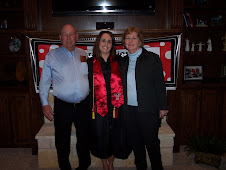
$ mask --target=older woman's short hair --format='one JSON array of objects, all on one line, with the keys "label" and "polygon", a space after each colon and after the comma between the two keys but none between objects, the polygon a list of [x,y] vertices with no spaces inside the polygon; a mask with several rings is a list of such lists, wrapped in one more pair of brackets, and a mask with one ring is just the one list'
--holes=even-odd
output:
[{"label": "older woman's short hair", "polygon": [[126,35],[133,33],[131,32],[136,32],[139,39],[141,43],[141,47],[145,46],[144,45],[144,38],[142,32],[140,28],[131,26],[132,27],[129,27],[127,28],[122,36],[122,46],[123,44],[124,48],[126,48],[125,45],[125,41]]}]

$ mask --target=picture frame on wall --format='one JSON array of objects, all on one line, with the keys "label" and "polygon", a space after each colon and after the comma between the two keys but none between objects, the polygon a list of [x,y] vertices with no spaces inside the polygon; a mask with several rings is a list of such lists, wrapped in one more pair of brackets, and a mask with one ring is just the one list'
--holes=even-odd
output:
[{"label": "picture frame on wall", "polygon": [[203,80],[203,66],[201,65],[185,65],[184,68],[184,81],[199,81]]},{"label": "picture frame on wall", "polygon": [[226,79],[226,64],[222,64],[221,71],[221,77],[225,77]]}]

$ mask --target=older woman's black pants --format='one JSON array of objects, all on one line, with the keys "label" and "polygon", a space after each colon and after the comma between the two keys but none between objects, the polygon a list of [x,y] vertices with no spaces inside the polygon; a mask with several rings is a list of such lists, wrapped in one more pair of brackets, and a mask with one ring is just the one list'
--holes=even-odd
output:
[{"label": "older woman's black pants", "polygon": [[150,120],[150,124],[152,124],[153,125],[146,128],[151,128],[151,132],[150,134],[146,134],[142,122],[139,122],[139,118],[142,113],[138,112],[138,107],[134,106],[127,106],[126,113],[126,123],[128,135],[128,141],[131,145],[134,153],[135,159],[135,163],[137,170],[147,170],[146,151],[147,150],[151,164],[152,170],[161,170],[163,169],[162,165],[160,149],[160,140],[158,139],[159,121],[157,116],[157,119],[154,115],[154,118],[156,118],[155,122],[154,120]]},{"label": "older woman's black pants", "polygon": [[[146,150],[147,148],[147,150],[151,164],[152,170],[161,170],[163,169],[162,164],[160,152],[159,146],[153,145],[135,145],[137,144],[133,145],[133,150],[135,157],[135,163],[137,170],[145,170],[147,169],[146,154]],[[145,148],[146,146],[146,149]]]},{"label": "older woman's black pants", "polygon": [[71,169],[71,166],[69,161],[70,147],[70,143],[72,123],[74,123],[76,129],[76,133],[77,141],[76,148],[79,160],[79,167],[85,170],[89,167],[91,163],[89,147],[88,142],[88,121],[89,107],[87,99],[84,100],[80,103],[75,105],[70,103],[65,102],[55,97],[54,102],[54,115],[55,137],[55,143],[57,151],[59,167],[66,170]]}]

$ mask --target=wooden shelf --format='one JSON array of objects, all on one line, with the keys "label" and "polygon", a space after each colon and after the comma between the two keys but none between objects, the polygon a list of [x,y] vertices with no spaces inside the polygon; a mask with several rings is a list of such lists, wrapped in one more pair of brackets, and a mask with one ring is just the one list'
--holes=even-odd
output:
[{"label": "wooden shelf", "polygon": [[15,13],[20,12],[24,12],[24,9],[22,8],[2,8],[1,6],[0,10],[2,14],[3,11],[4,13],[11,12]]},{"label": "wooden shelf", "polygon": [[205,51],[197,52],[199,51],[191,52],[186,52],[184,51],[183,55],[186,57],[190,56],[188,57],[193,57],[202,56],[200,57],[215,56],[226,55],[226,51],[210,51],[212,52]]},{"label": "wooden shelf", "polygon": [[212,79],[210,78],[205,80],[195,81],[183,81],[182,85],[184,86],[182,87],[190,86],[190,85],[194,86],[207,87],[226,87],[226,78],[222,77],[223,78],[219,77],[217,78],[212,78]]},{"label": "wooden shelf", "polygon": [[193,32],[198,31],[196,32],[201,31],[217,31],[215,30],[220,31],[222,31],[226,30],[226,27],[224,26],[209,26],[205,27],[185,27],[185,32],[190,32],[195,31]]},{"label": "wooden shelf", "polygon": [[25,29],[12,29],[8,28],[6,29],[0,29],[0,34],[9,34],[10,33],[15,34],[20,33],[20,35],[22,31],[23,32],[27,30]]},{"label": "wooden shelf", "polygon": [[196,5],[198,6],[192,7],[186,7],[185,6],[184,11],[188,11],[188,12],[192,11],[201,12],[209,12],[207,13],[211,12],[215,12],[217,10],[218,11],[222,11],[220,10],[224,11],[225,9],[225,7],[224,6],[211,8],[206,6],[201,6],[203,7]]}]

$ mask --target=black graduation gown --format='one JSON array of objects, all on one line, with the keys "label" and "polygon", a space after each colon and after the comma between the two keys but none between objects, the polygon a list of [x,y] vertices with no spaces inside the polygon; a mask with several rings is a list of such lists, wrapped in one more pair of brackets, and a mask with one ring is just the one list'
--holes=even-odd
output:
[{"label": "black graduation gown", "polygon": [[[126,137],[124,125],[122,107],[119,107],[118,112],[118,116],[117,118],[113,118],[113,106],[111,103],[111,89],[110,84],[111,70],[110,57],[106,63],[101,57],[101,66],[105,81],[106,82],[107,98],[108,113],[103,117],[97,113],[95,113],[95,119],[92,119],[92,113],[90,116],[90,146],[91,154],[99,158],[104,159],[105,159],[113,155],[118,158],[123,159],[129,158],[128,157],[131,152],[131,150],[126,141]],[[90,94],[90,104],[92,107],[93,97],[93,58],[89,58],[88,60],[89,76]]]}]

